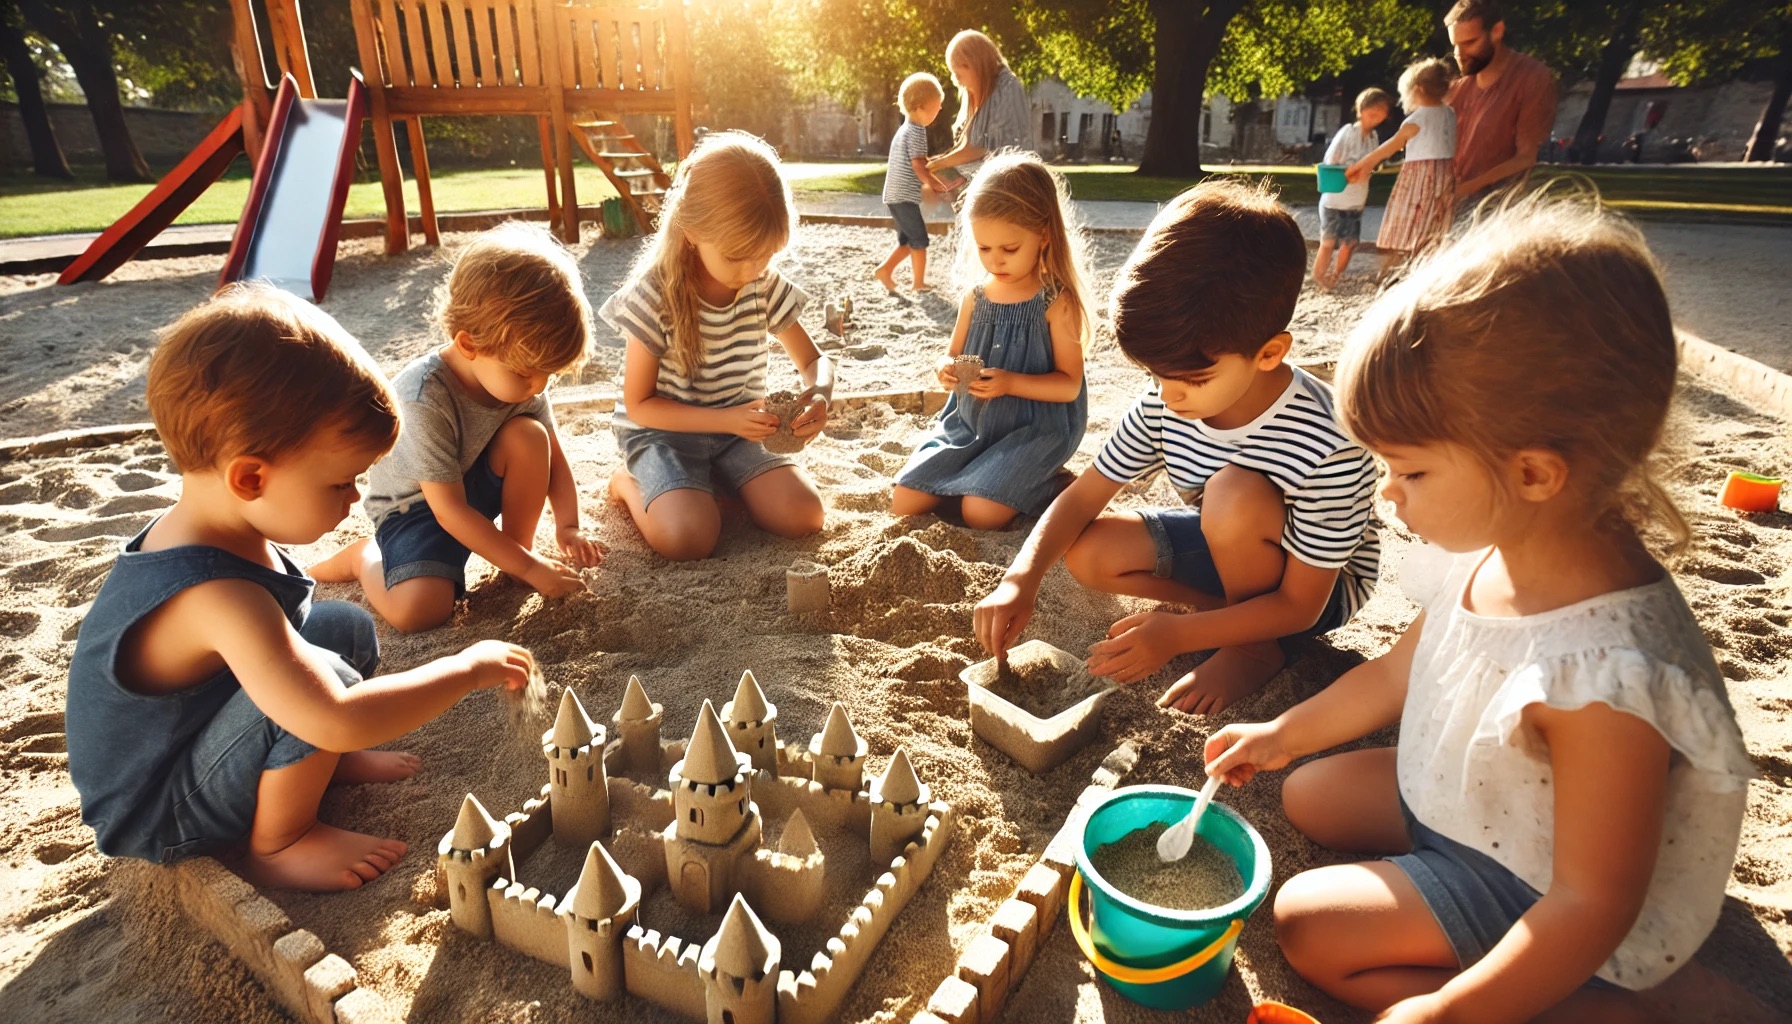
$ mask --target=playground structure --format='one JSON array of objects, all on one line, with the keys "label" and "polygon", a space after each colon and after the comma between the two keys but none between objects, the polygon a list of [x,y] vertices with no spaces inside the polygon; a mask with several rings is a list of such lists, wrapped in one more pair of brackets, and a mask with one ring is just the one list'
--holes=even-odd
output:
[{"label": "playground structure", "polygon": [[234,61],[243,87],[243,101],[136,206],[98,237],[59,277],[61,285],[101,279],[132,258],[222,175],[239,154],[248,153],[257,169],[222,282],[265,275],[288,288],[301,279],[294,258],[308,255],[312,298],[324,297],[364,114],[370,114],[386,209],[386,251],[392,255],[408,248],[410,229],[396,144],[396,125],[404,124],[418,188],[421,228],[428,244],[440,244],[422,125],[424,116],[534,116],[538,122],[549,219],[562,240],[577,242],[580,220],[573,166],[576,147],[607,177],[639,229],[652,230],[670,178],[651,152],[622,124],[625,114],[670,115],[680,158],[693,147],[693,83],[681,0],[648,5],[604,6],[581,0],[350,0],[363,74],[354,75],[348,100],[318,100],[298,0],[265,0],[266,28],[278,74],[272,79],[253,0],[232,0]]}]

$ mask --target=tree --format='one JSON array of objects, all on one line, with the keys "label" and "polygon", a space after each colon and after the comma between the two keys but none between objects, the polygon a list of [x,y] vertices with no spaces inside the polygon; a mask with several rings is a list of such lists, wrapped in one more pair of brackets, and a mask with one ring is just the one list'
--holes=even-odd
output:
[{"label": "tree", "polygon": [[1792,86],[1792,3],[1787,0],[1709,0],[1700,4],[1667,4],[1643,35],[1644,51],[1662,63],[1663,73],[1681,85],[1736,75],[1751,60],[1767,60],[1772,69],[1773,87],[1742,157],[1749,161],[1771,161]]},{"label": "tree", "polygon": [[[1589,166],[1596,162],[1600,142],[1616,87],[1637,51],[1648,5],[1646,0],[1622,0],[1615,4],[1602,7],[1594,5],[1565,5],[1567,25],[1551,26],[1555,30],[1538,35],[1557,39],[1582,40],[1605,39],[1598,47],[1588,104],[1569,147],[1568,160]],[[1588,26],[1589,20],[1600,27]]]},{"label": "tree", "polygon": [[73,175],[54,133],[39,81],[39,71],[24,34],[24,24],[13,0],[0,0],[0,48],[6,69],[12,79],[34,164],[34,172],[39,176],[71,180]]},{"label": "tree", "polygon": [[85,97],[102,148],[108,180],[139,183],[154,180],[149,167],[133,141],[124,115],[115,66],[110,4],[102,0],[77,0],[65,3],[50,3],[45,0],[18,0],[27,24],[55,45],[73,71]]}]

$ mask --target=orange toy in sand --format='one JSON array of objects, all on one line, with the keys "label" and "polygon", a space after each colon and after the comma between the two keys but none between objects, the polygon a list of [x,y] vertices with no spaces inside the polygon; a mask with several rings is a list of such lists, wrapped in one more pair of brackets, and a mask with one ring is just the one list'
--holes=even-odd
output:
[{"label": "orange toy in sand", "polygon": [[1730,473],[1721,493],[1720,502],[1727,507],[1748,512],[1769,512],[1777,509],[1783,483],[1781,479],[1737,471]]},{"label": "orange toy in sand", "polygon": [[1247,1024],[1320,1024],[1315,1018],[1295,1008],[1277,1002],[1266,1002],[1254,1006],[1247,1020]]}]

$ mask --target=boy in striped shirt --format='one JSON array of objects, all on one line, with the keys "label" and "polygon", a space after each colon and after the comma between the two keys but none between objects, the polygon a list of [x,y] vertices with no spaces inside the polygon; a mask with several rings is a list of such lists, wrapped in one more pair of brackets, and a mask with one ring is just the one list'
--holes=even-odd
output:
[{"label": "boy in striped shirt", "polygon": [[[1306,270],[1306,247],[1299,228],[1270,193],[1232,182],[1207,182],[1182,193],[1155,218],[1119,278],[1110,304],[1114,331],[1122,351],[1153,375],[1155,386],[1136,400],[1089,467],[1053,503],[1035,527],[998,588],[976,607],[978,640],[998,656],[1016,640],[1031,617],[1044,575],[1061,557],[1077,580],[1098,590],[1190,606],[1191,612],[1150,611],[1121,618],[1091,650],[1089,670],[1125,684],[1149,677],[1179,653],[1214,649],[1213,656],[1169,687],[1158,704],[1207,715],[1256,690],[1285,664],[1279,638],[1328,632],[1344,624],[1368,598],[1379,572],[1379,539],[1373,512],[1376,472],[1372,459],[1336,423],[1330,388],[1287,361],[1292,342],[1288,329]],[[1121,488],[1162,468],[1188,505],[1183,507],[1103,513]]]},{"label": "boy in striped shirt", "polygon": [[913,272],[913,287],[916,292],[929,291],[925,281],[928,236],[922,209],[923,185],[941,196],[952,189],[926,166],[929,154],[926,129],[939,116],[943,101],[943,89],[936,77],[921,71],[905,78],[899,92],[899,103],[906,120],[892,137],[882,198],[893,218],[898,236],[895,249],[873,274],[890,295],[896,292],[893,274],[904,258],[910,259]]}]

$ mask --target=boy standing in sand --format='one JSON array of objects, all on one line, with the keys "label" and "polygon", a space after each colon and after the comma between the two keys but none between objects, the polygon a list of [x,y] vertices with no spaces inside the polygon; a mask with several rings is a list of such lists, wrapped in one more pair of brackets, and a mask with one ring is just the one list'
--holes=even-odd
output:
[{"label": "boy standing in sand", "polygon": [[[600,563],[605,550],[580,530],[576,489],[544,391],[552,378],[584,361],[590,332],[590,312],[573,258],[543,230],[512,224],[484,233],[463,248],[437,298],[437,318],[448,342],[402,369],[393,382],[404,424],[396,445],[370,472],[366,510],[377,526],[374,539],[357,541],[311,569],[319,582],[360,582],[373,609],[402,633],[429,630],[446,622],[465,591],[465,565],[473,552],[552,599],[584,587],[578,569]],[[544,504],[553,508],[560,559],[539,557],[532,548]]]},{"label": "boy standing in sand", "polygon": [[149,368],[147,398],[158,432],[183,481],[177,503],[125,546],[83,622],[70,668],[66,717],[70,773],[101,852],[160,862],[235,847],[243,876],[260,885],[307,890],[353,889],[385,872],[406,851],[405,843],[347,831],[316,820],[327,785],[403,780],[419,768],[414,755],[362,749],[390,741],[435,717],[475,688],[525,685],[533,660],[524,648],[491,640],[402,673],[363,680],[379,659],[372,617],[354,604],[311,601],[312,583],[277,544],[309,544],[341,522],[358,496],[356,478],[392,444],[398,429],[394,399],[379,370],[333,319],[281,291],[236,287],[185,315],[166,332]]},{"label": "boy standing in sand", "polygon": [[923,185],[942,196],[952,188],[926,166],[929,157],[926,129],[939,116],[943,101],[943,88],[935,76],[921,71],[906,78],[899,91],[899,104],[905,116],[904,124],[897,130],[891,141],[883,199],[893,218],[898,236],[896,247],[874,275],[888,293],[895,294],[894,270],[906,256],[911,262],[915,292],[929,291],[925,282],[926,258],[929,239],[921,206]]},{"label": "boy standing in sand", "polygon": [[[1232,182],[1211,181],[1185,191],[1157,215],[1119,276],[1109,305],[1119,348],[1156,379],[1113,431],[1094,462],[1052,504],[1030,535],[998,588],[976,607],[975,626],[979,642],[998,656],[1016,640],[1031,617],[1043,576],[1061,557],[1077,580],[1098,590],[1193,606],[1192,613],[1153,611],[1123,617],[1091,651],[1089,670],[1127,684],[1148,677],[1179,653],[1215,649],[1215,655],[1167,689],[1158,704],[1209,714],[1256,690],[1284,665],[1279,638],[1328,632],[1344,624],[1367,599],[1379,572],[1379,541],[1372,508],[1376,476],[1373,460],[1337,425],[1330,388],[1287,361],[1293,340],[1287,330],[1306,273],[1303,234],[1271,193]],[[1121,488],[1162,468],[1191,507],[1102,513]]]}]

